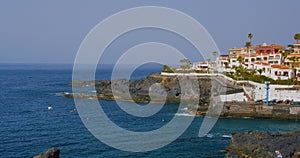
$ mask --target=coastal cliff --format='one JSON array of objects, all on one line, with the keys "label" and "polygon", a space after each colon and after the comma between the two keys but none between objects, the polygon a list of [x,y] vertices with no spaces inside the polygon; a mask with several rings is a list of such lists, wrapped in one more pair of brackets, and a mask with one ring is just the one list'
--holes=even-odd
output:
[{"label": "coastal cliff", "polygon": [[243,158],[241,157],[256,158],[260,157],[269,158],[274,158],[276,154],[275,152],[280,153],[284,158],[289,157],[296,158],[300,158],[300,148],[299,144],[300,140],[300,131],[297,131],[285,133],[272,133],[266,132],[250,131],[248,132],[241,132],[233,133],[230,144],[225,150],[227,152],[226,157],[229,158]]}]

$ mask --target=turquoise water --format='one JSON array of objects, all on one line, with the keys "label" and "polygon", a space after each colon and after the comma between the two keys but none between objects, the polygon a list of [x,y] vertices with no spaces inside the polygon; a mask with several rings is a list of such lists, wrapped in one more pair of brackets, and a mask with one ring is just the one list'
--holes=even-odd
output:
[{"label": "turquoise water", "polygon": [[[69,112],[76,107],[73,100],[62,97],[59,93],[63,91],[71,92],[71,87],[67,84],[71,82],[72,72],[72,65],[42,65],[0,64],[0,113],[0,157],[31,157],[52,147],[59,147],[61,150],[61,157],[224,157],[223,149],[229,144],[230,138],[222,137],[233,132],[253,130],[276,132],[283,132],[300,129],[300,122],[259,119],[220,119],[207,137],[198,138],[199,128],[203,118],[199,117],[195,118],[193,122],[186,132],[175,141],[168,145],[160,149],[149,152],[141,153],[136,153],[120,151],[112,148],[104,144],[94,137],[84,126],[76,112]],[[161,127],[173,117],[179,105],[168,104],[158,113],[152,117],[145,119],[130,117],[119,110],[114,101],[100,101],[111,120],[120,126],[126,129],[140,131],[148,131]],[[137,70],[131,78],[136,79],[145,76],[153,72],[158,72],[160,68],[154,67]],[[110,76],[110,69],[105,67],[97,71],[97,79],[108,79]],[[183,109],[181,117],[189,117]],[[53,106],[53,110],[46,110],[49,105]]]}]

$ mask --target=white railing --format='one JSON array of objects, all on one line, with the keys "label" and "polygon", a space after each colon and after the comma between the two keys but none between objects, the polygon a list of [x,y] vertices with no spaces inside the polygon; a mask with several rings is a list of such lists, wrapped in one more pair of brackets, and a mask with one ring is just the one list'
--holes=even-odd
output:
[{"label": "white railing", "polygon": [[[238,84],[241,83],[246,83],[250,84],[254,86],[260,87],[264,87],[266,85],[264,84],[258,83],[248,80],[235,80],[223,74],[219,73],[173,73],[161,72],[161,75],[166,76],[205,76],[214,77],[219,76],[217,77],[222,77],[227,80],[231,82],[234,82]],[[291,85],[279,85],[273,84],[269,86],[271,87],[269,88],[291,88],[295,86]]]}]

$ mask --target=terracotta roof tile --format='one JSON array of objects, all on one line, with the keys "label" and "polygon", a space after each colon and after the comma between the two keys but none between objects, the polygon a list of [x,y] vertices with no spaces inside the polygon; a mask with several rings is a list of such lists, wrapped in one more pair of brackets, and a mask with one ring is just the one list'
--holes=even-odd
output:
[{"label": "terracotta roof tile", "polygon": [[272,68],[283,69],[291,69],[289,67],[275,64],[271,66]]},{"label": "terracotta roof tile", "polygon": [[255,64],[267,66],[271,65],[265,62],[262,62],[258,61],[260,62],[255,62]]},{"label": "terracotta roof tile", "polygon": [[218,60],[228,60],[230,58],[226,58],[222,57],[224,58],[218,58]]},{"label": "terracotta roof tile", "polygon": [[287,57],[290,57],[295,56],[300,57],[300,54],[296,53],[291,53],[293,54],[288,54]]}]

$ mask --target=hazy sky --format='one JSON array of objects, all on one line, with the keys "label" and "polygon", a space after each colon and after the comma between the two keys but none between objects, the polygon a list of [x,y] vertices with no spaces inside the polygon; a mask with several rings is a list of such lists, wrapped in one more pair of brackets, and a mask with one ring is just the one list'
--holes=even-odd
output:
[{"label": "hazy sky", "polygon": [[[176,9],[185,13],[191,16],[197,20],[207,29],[214,39],[222,54],[228,53],[228,48],[233,47],[242,47],[247,39],[247,34],[250,32],[254,35],[253,44],[261,44],[265,42],[269,44],[276,43],[286,45],[294,42],[293,35],[300,32],[299,8],[300,4],[300,0],[289,0],[285,1],[279,0],[197,0],[190,1],[168,0],[130,0],[84,1],[66,0],[62,1],[58,0],[49,1],[29,0],[24,1],[18,0],[1,0],[0,5],[0,63],[73,63],[77,51],[82,41],[88,32],[97,24],[105,18],[117,12],[122,10],[140,6],[162,6]],[[142,30],[144,31],[130,33],[121,38],[115,48],[107,50],[105,63],[113,63],[121,53],[120,50],[128,49],[128,44],[134,45],[142,42],[153,41],[163,42],[176,45],[180,50],[185,52],[194,61],[198,59],[191,54],[195,50],[187,44],[167,33],[160,33],[159,30]],[[129,37],[122,41],[125,37]]]}]

